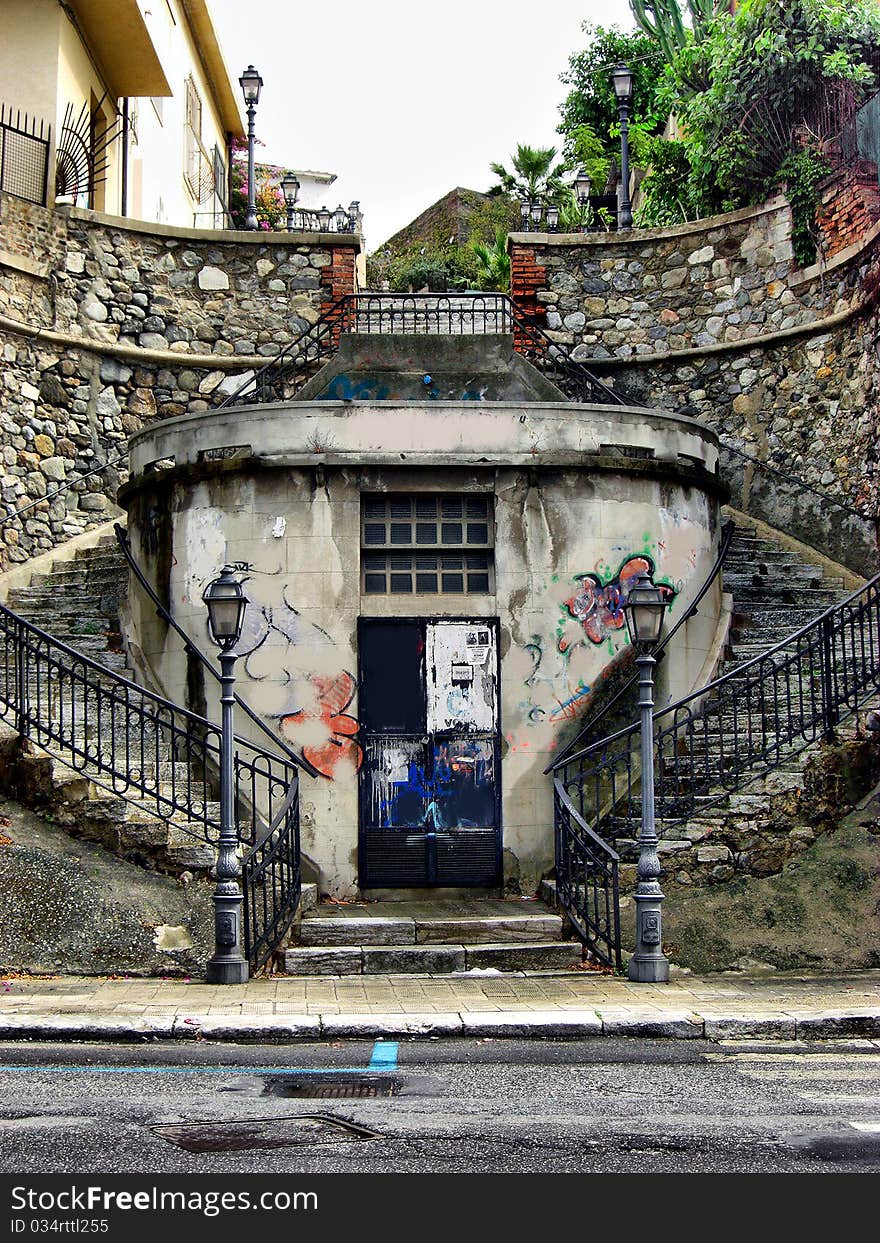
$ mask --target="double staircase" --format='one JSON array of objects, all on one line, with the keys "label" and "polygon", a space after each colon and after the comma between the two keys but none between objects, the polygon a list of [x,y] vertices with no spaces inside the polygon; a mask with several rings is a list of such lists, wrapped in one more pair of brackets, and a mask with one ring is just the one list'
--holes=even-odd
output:
[{"label": "double staircase", "polygon": [[[0,667],[6,790],[45,809],[72,832],[96,841],[136,863],[175,874],[209,875],[215,856],[217,804],[212,795],[216,783],[202,753],[174,756],[175,731],[144,727],[140,716],[119,716],[118,704],[133,695],[118,612],[128,588],[128,568],[112,532],[71,558],[61,557],[9,594],[1,615],[5,661]],[[815,687],[782,679],[773,687],[772,671],[797,657],[804,643],[804,625],[849,595],[845,582],[740,520],[723,560],[724,587],[733,594],[735,607],[721,684],[729,700],[712,716],[714,698],[693,714],[691,732],[703,730],[703,765],[684,771],[680,756],[659,745],[660,853],[665,873],[684,884],[727,881],[745,867],[760,871],[761,861],[741,843],[743,823],[751,832],[777,820],[775,801],[799,799],[804,766],[823,730],[778,744],[773,726],[815,701]],[[304,886],[301,908],[288,938],[280,921],[280,945],[267,936],[262,956],[292,975],[552,971],[580,966],[583,950],[571,916],[572,892],[556,869],[561,907],[554,907],[552,883],[542,886],[543,898],[427,897],[417,902],[320,902],[315,886]],[[619,881],[624,892],[634,884],[639,810],[637,782],[596,815],[583,797],[589,783],[589,754],[556,775],[580,814],[619,856]],[[765,755],[756,772],[730,764],[737,759],[737,738],[750,742],[759,722],[753,711],[741,714],[758,675],[764,681],[760,721]],[[26,735],[39,744],[16,749],[22,649],[26,651],[26,697],[31,718]],[[765,871],[775,870],[802,844],[794,828],[768,848]],[[595,956],[615,964],[611,946],[592,941]],[[73,694],[78,684],[102,710],[83,713],[84,696]],[[16,640],[16,628],[27,627],[27,641]],[[852,650],[856,629],[844,646]],[[691,795],[687,779],[700,788]]]}]

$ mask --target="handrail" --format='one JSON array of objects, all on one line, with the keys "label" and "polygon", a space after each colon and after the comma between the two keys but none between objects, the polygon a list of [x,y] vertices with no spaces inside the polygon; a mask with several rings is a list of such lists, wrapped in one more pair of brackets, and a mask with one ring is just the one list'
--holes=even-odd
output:
[{"label": "handrail", "polygon": [[525,315],[514,301],[510,298],[511,314],[516,329],[531,336],[537,347],[543,354],[574,378],[584,387],[585,396],[593,389],[610,404],[623,405],[628,403],[613,389],[602,381],[584,365],[571,357],[567,350],[548,335],[546,331],[531,318]]},{"label": "handrail", "polygon": [[[118,544],[132,572],[155,606],[159,615],[182,638],[185,653],[194,655],[217,682],[221,681],[220,675],[212,662],[199,648],[163,604],[134,558],[127,532],[120,523],[114,523],[114,531]],[[289,760],[313,777],[323,775],[304,757],[299,755],[286,745],[248,704],[235,692],[234,697],[236,705],[241,708],[251,721],[281,749]]]},{"label": "handrail", "polygon": [[[832,605],[770,648],[678,700],[655,711],[652,715],[654,722],[686,707],[693,701],[706,698],[733,679],[738,680],[761,663],[793,646],[797,646],[800,640],[856,601],[861,596],[880,586],[880,573],[848,595],[843,601]],[[564,763],[571,764],[640,729],[639,721],[633,723],[568,757]]]},{"label": "handrail", "polygon": [[[206,841],[209,831],[219,831],[219,821],[210,813],[206,795],[193,799],[193,784],[206,788],[211,769],[210,756],[217,766],[220,754],[220,725],[149,689],[132,682],[0,604],[0,701],[15,717],[17,731],[52,751],[51,744],[69,756],[71,767],[108,773],[112,780],[110,787],[89,772],[90,778],[122,798],[132,789],[155,800],[158,814],[184,812],[193,824],[200,823]],[[297,768],[238,735],[233,736],[236,779],[243,773],[252,786],[247,802],[252,826],[241,842],[263,840],[277,820],[273,810],[279,792],[297,781]],[[268,831],[258,830],[257,788],[261,784],[266,786]],[[178,781],[173,768],[176,762],[185,763],[190,773]],[[159,771],[169,761],[173,772],[167,780]],[[86,732],[77,739],[76,723]],[[93,742],[88,728],[98,726]],[[161,744],[171,761],[159,754]]]},{"label": "handrail", "polygon": [[279,373],[274,376],[275,383],[282,379],[286,364],[297,360],[303,352],[301,346],[311,338],[309,345],[318,346],[327,334],[337,329],[344,314],[347,300],[354,295],[344,295],[334,301],[328,309],[317,320],[290,342],[277,354],[272,357],[255,373],[243,380],[237,389],[214,408],[218,411],[240,403],[245,404],[252,397],[255,402],[265,400],[260,394],[275,391],[270,379],[271,373]]},{"label": "handrail", "polygon": [[[730,520],[722,526],[722,537],[717,557],[698,593],[688,608],[661,640],[655,650],[655,658],[659,660],[663,652],[681,627],[697,613],[698,607],[721,570],[726,555],[735,533],[735,524]],[[542,770],[545,774],[556,770],[573,758],[570,754],[572,748],[606,716],[625,694],[638,684],[638,673],[629,678],[618,690],[613,697],[603,704],[596,714],[583,724],[580,730],[560,752],[556,758]]]},{"label": "handrail", "polygon": [[579,938],[594,954],[608,965],[620,969],[621,959],[619,892],[619,874],[620,856],[616,850],[591,829],[573,802],[560,779],[554,777],[554,835],[557,902],[563,907]]},{"label": "handrail", "polygon": [[832,505],[868,523],[876,522],[877,520],[823,491],[799,477],[784,471],[768,462],[748,454],[725,440],[719,441],[724,449],[747,462],[757,466],[803,491],[808,491],[817,497],[825,504]]}]

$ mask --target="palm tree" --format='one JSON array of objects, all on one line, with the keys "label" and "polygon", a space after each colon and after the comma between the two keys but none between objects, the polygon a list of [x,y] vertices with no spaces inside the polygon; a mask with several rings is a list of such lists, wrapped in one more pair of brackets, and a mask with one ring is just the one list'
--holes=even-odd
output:
[{"label": "palm tree", "polygon": [[499,183],[491,192],[503,192],[531,202],[537,200],[544,202],[556,200],[562,188],[563,164],[553,166],[557,151],[556,147],[535,148],[519,143],[511,160],[514,171],[510,171],[497,161],[490,164],[491,172],[499,178]]},{"label": "palm tree", "polygon": [[482,242],[472,242],[471,247],[477,259],[479,267],[477,280],[479,289],[505,292],[510,288],[510,257],[507,251],[507,231],[503,228],[497,228],[494,242],[491,247]]}]

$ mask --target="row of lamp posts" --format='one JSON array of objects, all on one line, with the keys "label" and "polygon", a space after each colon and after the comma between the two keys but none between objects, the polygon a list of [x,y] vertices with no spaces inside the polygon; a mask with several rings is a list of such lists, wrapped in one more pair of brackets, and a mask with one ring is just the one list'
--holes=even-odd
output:
[{"label": "row of lamp posts", "polygon": [[[257,218],[255,196],[256,192],[254,171],[255,165],[255,114],[264,80],[253,65],[249,65],[239,79],[247,111],[248,125],[248,192],[245,225],[246,230],[257,230],[259,226]],[[331,220],[335,222],[337,232],[353,232],[357,227],[361,204],[354,199],[346,210],[341,204],[332,212],[323,205],[320,210],[308,213],[314,216],[321,232],[329,231]],[[288,172],[282,178],[280,184],[285,203],[287,230],[294,231],[294,219],[301,183],[294,172]]]},{"label": "row of lamp posts", "polygon": [[[243,953],[241,869],[236,828],[236,786],[233,725],[235,649],[240,639],[248,603],[233,566],[227,565],[205,591],[210,637],[220,649],[221,683],[220,828],[216,868],[215,907],[215,952],[207,965],[206,978],[209,983],[226,984],[244,983],[248,978],[248,962]],[[639,670],[641,745],[641,821],[636,893],[636,947],[627,967],[630,980],[641,982],[666,982],[670,966],[662,951],[661,891],[654,802],[653,696],[655,650],[660,640],[667,601],[648,573],[642,570],[630,583],[624,610],[629,637],[638,654],[636,662]]]},{"label": "row of lamp posts", "polygon": [[[614,67],[610,76],[617,101],[620,127],[621,153],[621,190],[618,209],[618,229],[631,229],[633,222],[630,195],[629,148],[628,131],[633,91],[633,72],[625,65],[621,63]],[[559,211],[557,205],[549,204],[545,207],[539,199],[531,200],[527,199],[520,200],[522,231],[532,231],[539,229],[543,216],[547,232],[554,232],[558,229]],[[571,184],[583,216],[587,212],[592,182],[586,171],[581,167]]]}]

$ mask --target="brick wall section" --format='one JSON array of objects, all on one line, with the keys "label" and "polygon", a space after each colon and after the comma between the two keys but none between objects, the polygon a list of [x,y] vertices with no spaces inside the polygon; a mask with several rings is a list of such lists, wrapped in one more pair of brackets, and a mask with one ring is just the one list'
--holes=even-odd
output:
[{"label": "brick wall section", "polygon": [[822,239],[825,258],[829,259],[842,250],[863,238],[880,218],[880,191],[875,168],[871,172],[861,176],[836,176],[828,181],[822,189],[820,206],[817,212],[817,223]]},{"label": "brick wall section", "polygon": [[[322,315],[326,314],[340,298],[355,293],[357,289],[356,264],[356,251],[349,249],[338,249],[333,251],[330,265],[322,270],[322,297],[320,310]],[[333,325],[333,341],[338,343],[341,327]]]},{"label": "brick wall section", "polygon": [[[546,309],[539,296],[541,291],[547,288],[547,270],[539,260],[543,255],[543,248],[537,243],[512,242],[510,246],[511,270],[511,297],[521,311],[529,318],[537,322],[540,327],[544,326],[545,313]],[[514,333],[514,348],[518,351],[526,352],[527,343],[522,338],[521,332],[515,328]]]}]

